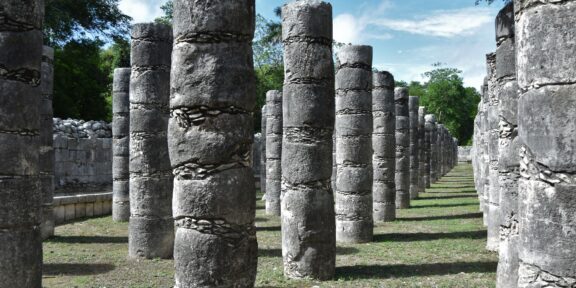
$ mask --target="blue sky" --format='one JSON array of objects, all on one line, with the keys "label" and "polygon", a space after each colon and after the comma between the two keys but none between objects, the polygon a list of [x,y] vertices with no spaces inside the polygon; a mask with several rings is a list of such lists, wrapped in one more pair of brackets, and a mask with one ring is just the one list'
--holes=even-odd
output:
[{"label": "blue sky", "polygon": [[[474,0],[327,0],[333,5],[334,23],[334,40],[346,43],[370,45],[374,47],[374,67],[392,72],[397,80],[412,81],[423,81],[422,74],[431,69],[433,63],[440,62],[463,71],[464,80],[466,85],[479,88],[486,73],[485,54],[495,51],[494,20],[498,11],[504,6],[500,0],[489,6],[483,4],[475,7]],[[124,13],[133,17],[135,22],[151,21],[163,13],[159,8],[166,0],[120,0],[120,8]],[[274,18],[273,9],[284,4],[287,0],[256,0],[257,12],[270,19]]]}]

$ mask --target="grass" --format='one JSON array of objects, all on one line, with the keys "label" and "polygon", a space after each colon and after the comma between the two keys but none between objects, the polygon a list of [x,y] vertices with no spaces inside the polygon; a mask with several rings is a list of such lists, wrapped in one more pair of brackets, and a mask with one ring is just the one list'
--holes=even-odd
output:
[{"label": "grass", "polygon": [[[473,185],[471,165],[460,165],[423,194],[419,200],[413,201],[413,208],[398,211],[398,221],[391,223],[378,223],[374,230],[374,239],[372,243],[356,245],[339,245],[338,250],[336,276],[334,280],[326,282],[285,280],[283,276],[279,218],[265,215],[263,202],[258,201],[257,219],[259,250],[259,265],[256,287],[467,287],[494,287],[497,255],[485,250],[486,231],[482,224],[482,219]],[[57,227],[56,236],[44,243],[44,287],[173,287],[173,263],[169,260],[132,261],[127,259],[127,224],[112,223],[111,217],[103,217]]]}]

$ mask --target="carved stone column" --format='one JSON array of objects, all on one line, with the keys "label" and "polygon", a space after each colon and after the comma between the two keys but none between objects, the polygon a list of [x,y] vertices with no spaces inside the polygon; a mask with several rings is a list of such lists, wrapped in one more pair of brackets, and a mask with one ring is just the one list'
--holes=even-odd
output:
[{"label": "carved stone column", "polygon": [[54,50],[50,47],[44,46],[43,50],[41,78],[41,83],[42,97],[40,107],[40,152],[39,156],[40,174],[40,182],[43,200],[42,201],[42,223],[41,227],[42,239],[46,239],[54,235],[54,230],[55,226],[54,219],[53,199],[55,186],[54,181],[55,158],[53,146],[53,104],[54,62]]},{"label": "carved stone column", "polygon": [[419,194],[419,184],[420,180],[419,169],[419,152],[420,148],[419,143],[419,134],[418,125],[419,117],[418,113],[419,105],[419,98],[416,96],[410,96],[409,99],[410,139],[410,189],[409,187],[410,195],[410,199],[417,199]]},{"label": "carved stone column", "polygon": [[337,56],[338,62],[336,77],[336,118],[335,122],[336,136],[337,188],[335,192],[336,238],[338,242],[351,243],[363,243],[372,241],[373,232],[372,161],[372,64],[373,51],[371,46],[357,46],[350,45],[340,48]]},{"label": "carved stone column", "polygon": [[170,117],[168,132],[170,158],[175,178],[174,183],[173,213],[176,226],[175,252],[175,287],[252,287],[255,281],[257,262],[257,246],[255,226],[255,184],[251,160],[253,140],[253,115],[256,103],[255,80],[252,56],[252,42],[255,26],[255,0],[202,1],[176,0],[174,4],[174,46],[172,59]]},{"label": "carved stone column", "polygon": [[131,59],[132,67],[130,85],[130,137],[129,141],[130,151],[130,204],[129,237],[129,256],[135,258],[171,258],[173,254],[174,229],[172,215],[172,189],[173,181],[168,154],[167,133],[167,124],[169,113],[168,106],[170,95],[170,73],[172,33],[171,27],[160,24],[134,24],[131,34]]},{"label": "carved stone column", "polygon": [[282,139],[282,125],[283,121],[282,104],[282,91],[268,91],[266,103],[267,110],[266,147],[266,168],[267,172],[266,177],[267,196],[266,201],[266,210],[269,215],[281,216],[281,207],[280,203],[281,195],[281,178],[282,174],[281,169]]},{"label": "carved stone column", "polygon": [[407,88],[395,88],[396,130],[396,171],[395,175],[396,189],[396,208],[401,209],[405,209],[410,207],[410,131],[409,108],[409,97]]},{"label": "carved stone column", "polygon": [[373,134],[372,138],[373,154],[373,214],[375,221],[394,221],[396,218],[396,196],[395,173],[396,161],[395,157],[396,149],[396,140],[395,136],[396,124],[396,117],[394,97],[395,82],[392,74],[385,72],[377,72],[373,74],[372,110],[373,116]]},{"label": "carved stone column", "polygon": [[42,275],[42,241],[40,227],[42,219],[42,193],[39,180],[40,116],[40,108],[42,96],[41,83],[41,68],[43,48],[43,37],[42,33],[44,1],[36,0],[2,0],[0,5],[0,160],[0,282],[2,287],[41,287]]},{"label": "carved stone column", "polygon": [[317,0],[293,1],[283,6],[282,13],[283,37],[285,57],[285,80],[283,93],[283,116],[282,176],[282,241],[285,276],[289,278],[303,278],[308,277],[319,280],[331,279],[335,272],[335,223],[334,200],[331,185],[332,163],[332,139],[334,123],[334,66],[332,58],[332,5]]},{"label": "carved stone column", "polygon": [[518,115],[519,135],[524,147],[521,149],[518,217],[520,227],[519,256],[520,262],[518,287],[569,287],[576,282],[576,135],[576,124],[574,117],[576,110],[576,44],[575,40],[576,14],[576,0],[567,1],[515,1],[517,78],[521,93],[518,104]]},{"label": "carved stone column", "polygon": [[113,139],[113,197],[112,216],[114,221],[123,222],[128,221],[130,217],[129,172],[129,159],[130,153],[129,149],[130,129],[130,101],[129,96],[131,68],[119,68],[114,70],[113,87],[113,121],[112,125]]}]

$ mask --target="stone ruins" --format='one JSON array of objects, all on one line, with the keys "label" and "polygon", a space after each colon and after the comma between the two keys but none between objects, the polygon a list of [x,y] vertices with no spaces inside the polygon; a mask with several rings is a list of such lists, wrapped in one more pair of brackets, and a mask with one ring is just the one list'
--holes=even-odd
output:
[{"label": "stone ruins", "polygon": [[129,127],[130,135],[129,143],[130,151],[129,163],[130,185],[129,257],[156,258],[171,258],[173,254],[174,232],[172,213],[172,190],[173,179],[170,169],[170,163],[168,155],[167,124],[169,114],[168,107],[170,95],[170,68],[172,44],[172,31],[169,26],[160,24],[137,24],[132,27],[131,36],[131,57],[132,69],[130,79],[130,123]]},{"label": "stone ruins", "polygon": [[[318,0],[292,1],[282,7],[282,36],[285,76],[283,91],[268,91],[261,119],[257,119],[256,90],[252,45],[255,31],[255,0],[202,1],[174,0],[173,26],[150,23],[134,24],[131,31],[131,67],[115,69],[113,80],[113,123],[53,118],[54,49],[43,46],[43,0],[3,0],[0,4],[0,238],[0,287],[42,287],[42,240],[55,235],[55,226],[81,218],[112,214],[113,221],[128,222],[128,257],[137,264],[155,258],[174,259],[175,287],[251,287],[255,286],[259,251],[256,236],[256,178],[264,195],[266,213],[281,222],[283,274],[288,279],[337,280],[336,243],[372,243],[375,225],[387,225],[404,215],[422,194],[461,162],[471,161],[475,187],[486,230],[486,249],[498,253],[496,288],[576,287],[576,125],[573,114],[576,109],[576,0],[547,1],[511,1],[496,16],[495,52],[486,55],[487,72],[473,125],[473,147],[461,147],[452,134],[454,128],[441,112],[422,106],[427,99],[410,95],[407,87],[397,87],[392,73],[373,69],[374,50],[371,46],[345,45],[334,51],[332,5]],[[254,121],[261,121],[262,133],[254,137]]]},{"label": "stone ruins", "polygon": [[487,249],[498,251],[499,257],[496,286],[504,288],[527,287],[576,287],[576,242],[574,237],[576,229],[576,198],[574,193],[574,175],[576,171],[574,148],[576,142],[575,125],[572,120],[576,107],[575,84],[576,47],[573,30],[563,27],[573,27],[576,23],[576,1],[513,1],[502,9],[496,19],[496,52],[487,56],[488,75],[484,85],[482,98],[475,121],[474,142],[471,154],[476,186],[488,230]]}]

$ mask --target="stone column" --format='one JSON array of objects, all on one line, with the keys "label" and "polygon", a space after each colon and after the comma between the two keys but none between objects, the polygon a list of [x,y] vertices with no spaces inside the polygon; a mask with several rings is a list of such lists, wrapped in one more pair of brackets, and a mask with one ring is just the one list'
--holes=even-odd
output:
[{"label": "stone column", "polygon": [[168,106],[170,94],[170,73],[172,30],[167,25],[146,23],[134,25],[131,32],[131,59],[132,67],[130,85],[130,137],[129,141],[130,151],[129,169],[130,173],[130,189],[129,252],[129,257],[156,258],[171,258],[173,254],[174,232],[172,214],[172,177],[168,155],[167,136],[167,124],[169,113]]},{"label": "stone column", "polygon": [[54,62],[54,50],[50,47],[44,46],[43,49],[41,77],[41,88],[42,96],[40,106],[40,150],[39,155],[40,181],[42,196],[42,222],[41,229],[42,239],[46,239],[54,235],[54,215],[53,204],[55,159],[53,147],[53,107],[52,103],[53,95],[54,70],[53,66]]},{"label": "stone column", "polygon": [[42,192],[40,188],[39,167],[41,89],[41,68],[43,48],[43,38],[42,31],[44,3],[39,0],[2,0],[0,4],[0,137],[0,273],[1,287],[41,287],[42,275],[42,241],[40,227],[42,219]]},{"label": "stone column", "polygon": [[500,195],[500,232],[499,261],[497,275],[497,287],[517,288],[518,276],[518,194],[519,162],[519,153],[520,147],[517,135],[518,117],[517,113],[518,107],[518,84],[516,80],[515,50],[514,11],[513,3],[509,3],[499,13],[496,19],[496,40],[498,44],[496,67],[496,79],[499,92],[500,105],[499,118],[499,156],[498,160]]},{"label": "stone column", "polygon": [[113,197],[112,216],[114,221],[121,222],[125,222],[129,220],[130,216],[129,172],[130,150],[129,144],[130,134],[130,101],[129,96],[131,68],[119,68],[114,70],[113,87],[113,120],[112,124],[113,140]]},{"label": "stone column", "polygon": [[263,194],[264,192],[264,197],[266,200],[266,206],[268,206],[268,201],[266,198],[267,194],[266,181],[267,177],[266,164],[266,153],[267,149],[266,145],[267,135],[267,108],[265,104],[261,110],[261,129],[260,152],[260,159],[256,159],[253,161],[260,161],[260,189]]},{"label": "stone column", "polygon": [[410,131],[409,108],[409,101],[408,88],[395,88],[395,101],[396,123],[396,129],[395,133],[396,141],[396,167],[395,171],[396,195],[396,208],[401,209],[405,209],[410,207]]},{"label": "stone column", "polygon": [[373,133],[372,137],[373,155],[373,216],[375,221],[394,221],[396,218],[396,196],[395,173],[396,161],[395,163],[396,140],[395,135],[396,123],[394,95],[395,83],[393,75],[388,72],[375,72],[373,75],[372,109],[373,117]]},{"label": "stone column", "polygon": [[282,156],[283,195],[282,202],[282,241],[285,276],[289,278],[309,278],[323,280],[333,278],[335,270],[335,221],[334,202],[331,185],[332,161],[332,138],[334,123],[334,66],[332,58],[332,5],[316,0],[305,0],[288,3],[282,8],[285,70],[286,74],[283,99],[284,122]]},{"label": "stone column", "polygon": [[432,123],[428,121],[432,119],[427,115],[432,115],[424,113],[424,129],[425,134],[424,143],[424,176],[423,178],[425,182],[425,188],[430,188],[432,180],[431,179],[431,163],[432,149],[431,151]]},{"label": "stone column", "polygon": [[280,199],[281,191],[281,176],[282,134],[283,129],[282,128],[282,91],[269,91],[266,96],[267,117],[266,140],[266,178],[267,195],[266,204],[266,210],[269,215],[281,216],[281,211]]},{"label": "stone column", "polygon": [[176,0],[174,4],[174,44],[171,80],[171,114],[168,137],[171,164],[175,175],[173,209],[176,227],[175,252],[175,287],[252,287],[255,281],[257,262],[257,246],[255,226],[255,184],[251,160],[251,154],[254,136],[253,129],[253,114],[256,107],[255,78],[252,56],[252,42],[255,26],[255,0],[202,1]]},{"label": "stone column", "polygon": [[372,162],[372,133],[373,129],[372,112],[372,64],[373,50],[371,46],[355,46],[349,45],[341,48],[337,54],[338,62],[336,77],[336,118],[335,122],[336,136],[337,188],[335,192],[336,236],[337,242],[352,243],[364,243],[372,241],[373,231]]},{"label": "stone column", "polygon": [[536,4],[525,1],[515,1],[517,78],[521,93],[518,104],[518,121],[519,137],[524,146],[521,150],[518,217],[520,227],[519,256],[520,262],[518,287],[574,287],[576,280],[576,155],[576,124],[574,120],[576,108],[576,44],[574,35],[576,23],[576,0],[568,1],[541,1]]},{"label": "stone column", "polygon": [[420,106],[418,112],[418,143],[419,147],[418,152],[418,171],[419,175],[418,180],[418,193],[424,193],[426,188],[426,182],[427,182],[426,178],[428,177],[425,171],[426,167],[426,149],[427,151],[426,142],[425,117],[426,111],[426,107]]},{"label": "stone column", "polygon": [[436,183],[437,179],[437,160],[438,156],[437,141],[437,127],[436,118],[434,114],[428,114],[425,116],[426,126],[426,130],[429,135],[430,149],[429,166],[430,184]]},{"label": "stone column", "polygon": [[419,159],[419,152],[420,148],[419,143],[419,133],[418,126],[419,116],[418,112],[419,108],[419,97],[415,96],[410,96],[409,99],[410,139],[410,184],[409,188],[410,194],[410,199],[417,199],[420,191]]},{"label": "stone column", "polygon": [[443,124],[437,124],[437,172],[436,170],[437,176],[437,181],[441,178],[443,177],[444,167],[443,163],[445,155],[444,152],[444,130],[445,128]]},{"label": "stone column", "polygon": [[488,190],[489,180],[488,175],[490,160],[489,162],[488,149],[488,118],[489,98],[488,94],[489,80],[488,76],[485,78],[483,90],[484,91],[482,99],[481,126],[480,138],[481,152],[479,160],[480,164],[480,187],[481,191],[480,193],[482,198],[480,203],[481,203],[483,214],[483,222],[484,226],[488,227],[488,209],[489,197]]},{"label": "stone column", "polygon": [[488,236],[486,248],[491,251],[498,251],[499,243],[499,230],[500,224],[499,215],[499,191],[500,189],[498,181],[499,176],[498,167],[498,158],[499,150],[498,146],[499,138],[499,104],[498,91],[496,85],[496,53],[487,54],[487,64],[489,71],[489,79],[488,96],[489,100],[487,114],[487,144],[489,163],[487,175],[488,177],[488,185],[485,186],[485,191],[487,188],[488,202]]}]

